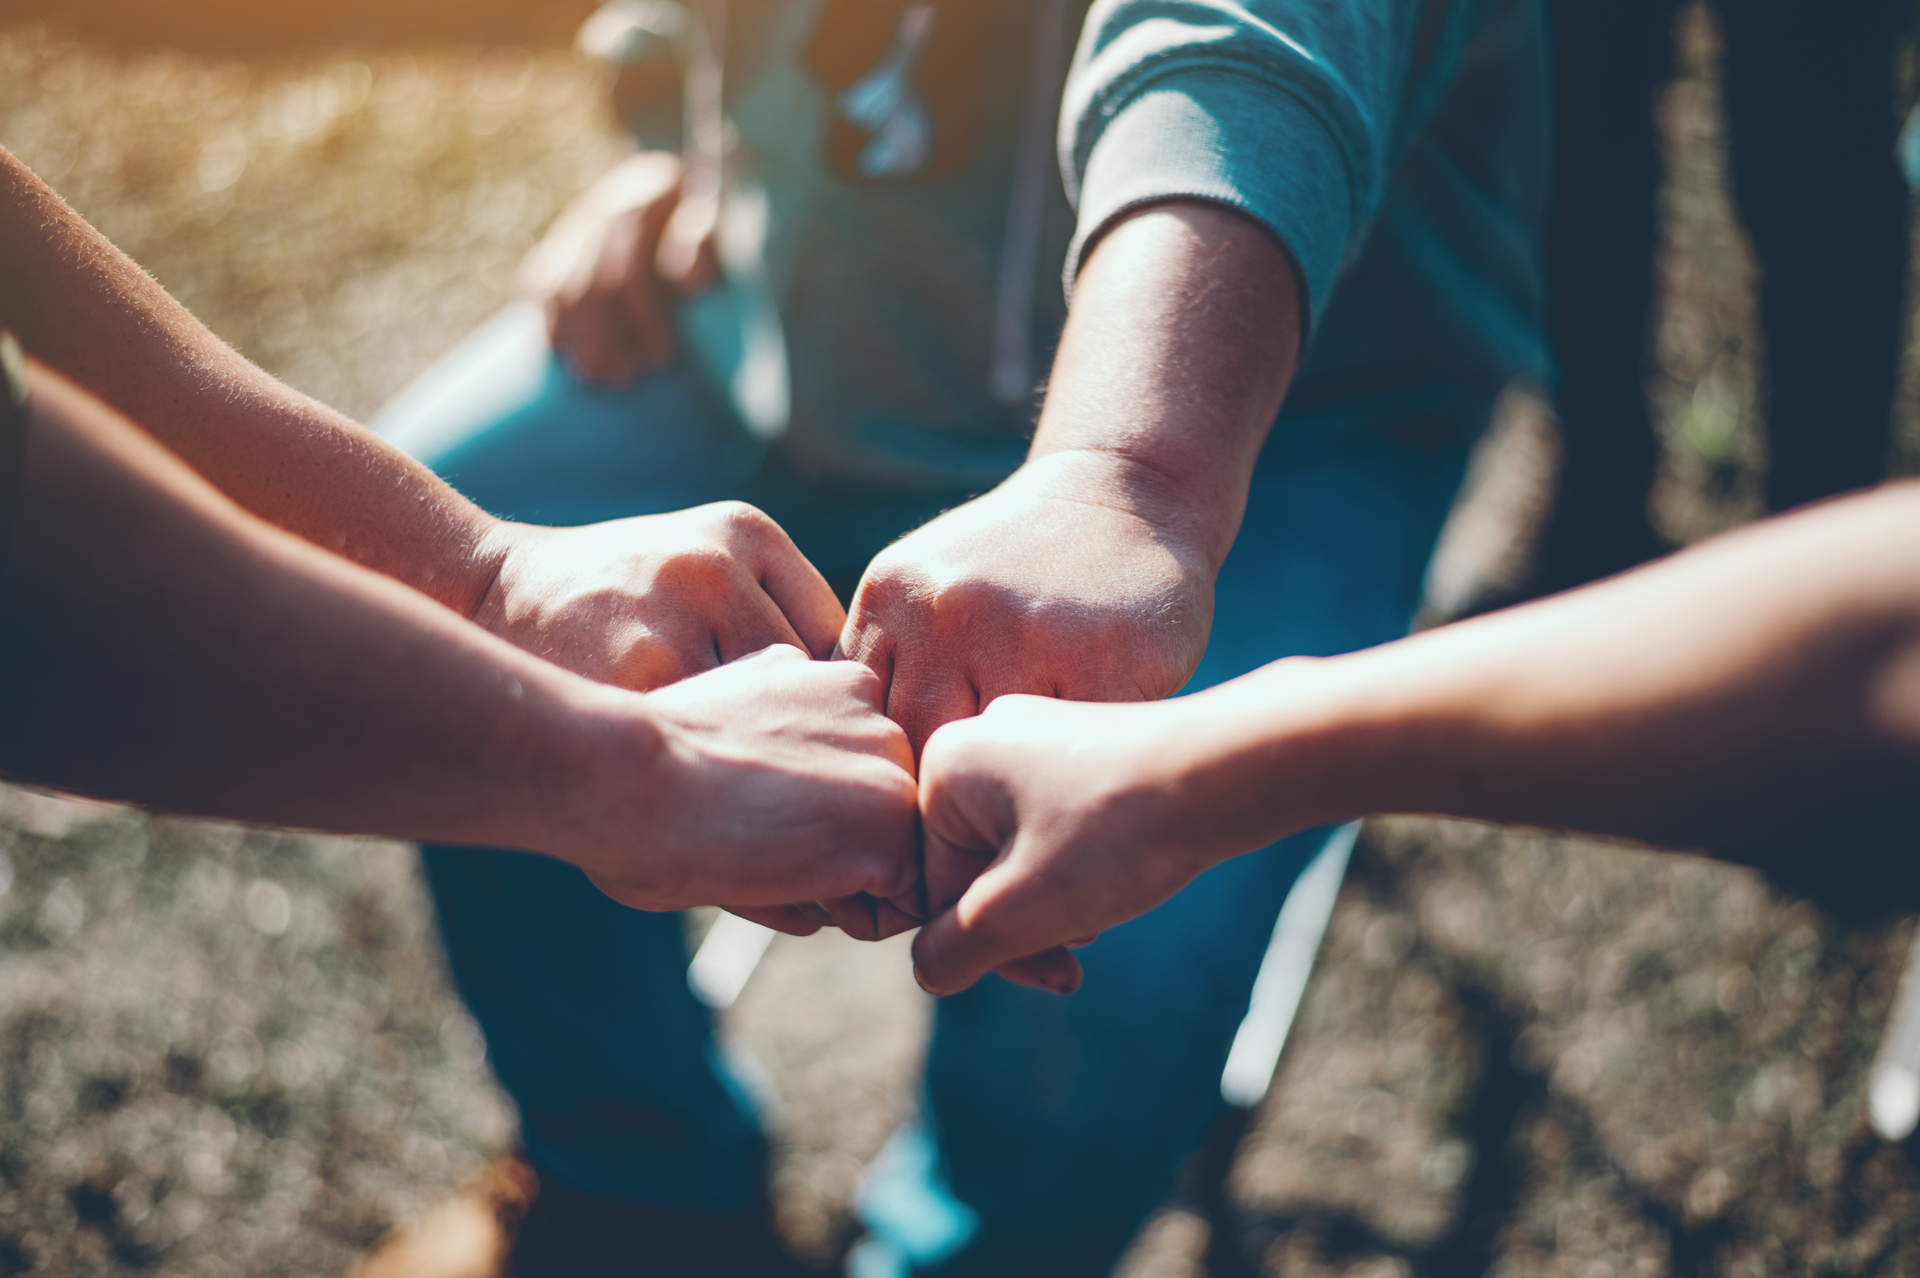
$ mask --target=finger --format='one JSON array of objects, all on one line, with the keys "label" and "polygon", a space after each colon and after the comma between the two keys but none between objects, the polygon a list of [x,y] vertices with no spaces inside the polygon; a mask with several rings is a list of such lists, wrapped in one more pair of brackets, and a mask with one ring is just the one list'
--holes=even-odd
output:
[{"label": "finger", "polygon": [[922,757],[921,782],[918,794],[922,829],[921,886],[923,917],[933,917],[954,906],[1013,838],[1017,825],[1011,793],[990,765],[983,768],[970,747],[982,735],[980,719],[943,728],[929,743]]},{"label": "finger", "polygon": [[978,692],[963,670],[937,657],[934,664],[909,658],[897,650],[884,712],[903,728],[917,760],[931,735],[946,723],[976,715],[981,707]]},{"label": "finger", "polygon": [[858,741],[849,741],[848,746],[886,760],[898,768],[912,788],[914,816],[918,816],[918,794],[915,758],[904,731],[884,714],[886,687],[881,678],[869,668],[849,661],[841,660],[824,664],[833,674],[846,695],[859,702],[869,714],[860,725],[861,730]]},{"label": "finger", "polygon": [[[982,875],[954,907],[936,916],[922,928],[912,947],[917,979],[931,992],[945,994],[967,989],[986,972],[1056,948],[1059,940],[1058,903],[1020,877],[1004,862]],[[1021,968],[1021,975],[1050,982],[1044,987],[1065,993],[1077,987],[1077,960],[1072,968],[1054,962]]]},{"label": "finger", "polygon": [[[931,828],[932,819],[923,817],[924,839],[922,874],[924,902],[928,917],[934,917],[956,905],[981,874],[986,871],[999,851],[998,844],[967,830],[957,841],[944,831]],[[943,826],[953,824],[954,816],[949,806],[938,818]]]},{"label": "finger", "polygon": [[879,928],[874,909],[877,901],[869,895],[861,893],[819,903],[840,930],[853,939],[871,941],[879,939]]},{"label": "finger", "polygon": [[890,690],[894,668],[892,647],[883,641],[868,648],[852,645],[844,628],[841,637],[834,645],[829,657],[831,661],[857,664],[873,674],[877,679],[878,698],[873,707],[883,713]]},{"label": "finger", "polygon": [[581,867],[583,873],[595,888],[617,903],[631,909],[649,913],[676,912],[687,908],[688,902],[675,900],[664,900],[642,891],[630,889],[611,876],[604,876]]},{"label": "finger", "polygon": [[731,599],[717,609],[718,615],[713,618],[714,638],[723,664],[773,646],[787,647],[803,655],[810,655],[809,649],[777,604],[745,575],[728,584]]},{"label": "finger", "polygon": [[730,664],[743,667],[750,667],[753,663],[794,662],[807,662],[811,660],[798,645],[789,642],[773,644],[761,650],[746,654]]},{"label": "finger", "polygon": [[833,915],[820,906],[820,902],[809,900],[798,900],[789,906],[774,906],[774,910],[790,910],[806,921],[814,926],[814,931],[820,931],[824,927],[839,927],[839,923],[833,922]]},{"label": "finger", "polygon": [[757,507],[737,502],[724,505],[727,525],[723,534],[729,551],[756,580],[759,589],[785,619],[802,648],[817,660],[830,655],[846,622],[846,613],[823,576],[799,550],[784,529]]},{"label": "finger", "polygon": [[656,268],[661,278],[683,297],[695,297],[714,285],[719,276],[715,237],[718,218],[718,202],[709,197],[684,198],[676,205],[661,235],[656,255]]},{"label": "finger", "polygon": [[925,919],[890,900],[879,899],[875,903],[875,918],[877,926],[875,940],[883,940],[919,928]]},{"label": "finger", "polygon": [[891,901],[863,893],[821,903],[839,929],[852,938],[865,941],[880,941],[919,927],[922,920]]},{"label": "finger", "polygon": [[670,311],[657,270],[659,242],[677,204],[670,200],[657,200],[642,208],[635,232],[635,250],[619,281],[618,298],[635,340],[638,357],[648,367],[663,367],[672,361],[678,348]]},{"label": "finger", "polygon": [[796,911],[804,918],[823,928],[837,925],[830,913],[817,902],[803,901],[794,904],[791,908]]},{"label": "finger", "polygon": [[1040,953],[999,965],[994,970],[1004,978],[1019,984],[1063,994],[1076,992],[1084,978],[1084,970],[1078,960],[1064,947],[1056,947]]},{"label": "finger", "polygon": [[579,378],[596,384],[625,385],[640,372],[641,344],[627,315],[622,290],[633,275],[648,276],[651,259],[651,241],[646,258],[638,256],[648,210],[635,210],[609,218],[602,230],[597,248],[549,302],[550,332],[555,348]]},{"label": "finger", "polygon": [[663,368],[672,363],[677,353],[677,338],[670,309],[655,280],[647,276],[629,277],[623,280],[614,298],[632,336],[634,362],[642,372]]},{"label": "finger", "polygon": [[[884,716],[891,693],[894,669],[893,650],[885,644],[859,652],[849,650],[844,633],[842,639],[833,646],[828,661],[836,667],[860,671],[866,678],[856,681],[851,689],[872,711]],[[888,755],[911,776],[917,775],[917,755],[906,735],[892,719],[888,723],[897,735],[889,744]]]},{"label": "finger", "polygon": [[628,383],[638,371],[632,352],[632,339],[623,320],[616,314],[608,298],[601,294],[591,293],[571,299],[556,299],[549,303],[549,331],[552,348],[576,379],[592,385],[619,386]]},{"label": "finger", "polygon": [[818,660],[832,656],[847,618],[844,608],[819,570],[799,551],[785,531],[767,518],[768,531],[761,537],[760,552],[754,562],[761,586],[793,626],[807,651]]},{"label": "finger", "polygon": [[809,936],[821,930],[823,923],[795,905],[758,907],[740,906],[723,906],[728,912],[776,931],[795,936]]}]

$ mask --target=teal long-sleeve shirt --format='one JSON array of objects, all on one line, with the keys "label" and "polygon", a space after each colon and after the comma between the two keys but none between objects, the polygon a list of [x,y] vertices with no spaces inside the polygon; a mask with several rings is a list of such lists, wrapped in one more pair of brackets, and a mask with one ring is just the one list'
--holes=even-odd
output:
[{"label": "teal long-sleeve shirt", "polygon": [[[870,0],[731,0],[726,68],[735,173],[757,192],[762,260],[786,342],[793,404],[784,446],[802,467],[827,475],[908,488],[987,488],[1021,460],[1035,402],[997,392],[1013,312],[1032,384],[1042,380],[1065,307],[1058,286],[1019,286],[1024,253],[1038,281],[1063,268],[1068,287],[1089,243],[1132,207],[1181,197],[1235,206],[1269,230],[1297,264],[1311,344],[1268,450],[1375,427],[1419,446],[1448,447],[1483,424],[1491,401],[1513,376],[1547,378],[1536,255],[1546,176],[1544,53],[1538,0],[1093,0],[939,0],[937,17],[908,62],[936,142],[923,165],[877,176],[861,172],[846,109],[848,88],[899,51],[898,4]],[[1059,156],[1020,235],[1036,102]]]},{"label": "teal long-sleeve shirt", "polygon": [[1397,433],[1442,442],[1463,430],[1512,376],[1547,379],[1548,361],[1539,323],[1538,233],[1545,195],[1547,130],[1541,16],[1534,0],[1096,0],[1085,23],[1066,90],[1058,139],[1063,170],[1079,219],[1066,265],[1068,285],[1088,246],[1115,220],[1143,204],[1186,196],[1238,208],[1270,231],[1294,259],[1310,327],[1309,353],[1283,416],[1330,412],[1376,416]]}]

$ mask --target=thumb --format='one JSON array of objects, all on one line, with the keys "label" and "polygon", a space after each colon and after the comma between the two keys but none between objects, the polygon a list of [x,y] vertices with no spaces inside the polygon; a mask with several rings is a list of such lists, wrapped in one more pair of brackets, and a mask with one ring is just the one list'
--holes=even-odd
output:
[{"label": "thumb", "polygon": [[704,292],[718,281],[719,269],[716,240],[719,208],[718,201],[714,196],[689,193],[683,196],[668,219],[658,241],[654,267],[659,276],[682,297],[691,298]]},{"label": "thumb", "polygon": [[916,980],[932,994],[953,994],[969,988],[989,970],[1000,969],[1008,979],[1065,994],[1078,989],[1082,973],[1078,961],[1054,941],[1061,928],[1050,920],[1059,912],[1043,887],[1009,862],[1002,862],[979,876],[952,908],[941,913],[922,928],[912,948]]}]

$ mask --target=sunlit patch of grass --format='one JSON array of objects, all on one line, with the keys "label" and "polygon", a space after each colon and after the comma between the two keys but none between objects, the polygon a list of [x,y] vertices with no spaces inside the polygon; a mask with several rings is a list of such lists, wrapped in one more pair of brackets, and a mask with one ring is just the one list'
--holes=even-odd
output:
[{"label": "sunlit patch of grass", "polygon": [[18,28],[0,31],[0,143],[11,149],[218,332],[272,372],[349,413],[364,416],[507,296],[514,265],[555,211],[618,155],[625,145],[610,124],[596,72],[564,51],[425,52],[321,55],[260,61],[166,52],[107,51]]}]

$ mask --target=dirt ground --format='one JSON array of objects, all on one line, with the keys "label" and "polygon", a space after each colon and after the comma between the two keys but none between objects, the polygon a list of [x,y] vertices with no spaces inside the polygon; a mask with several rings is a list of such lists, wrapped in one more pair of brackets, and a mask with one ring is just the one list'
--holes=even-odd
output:
[{"label": "dirt ground", "polygon": [[[1244,1275],[1920,1274],[1920,1145],[1885,1146],[1866,1127],[1865,1074],[1910,941],[1910,920],[1836,918],[1741,869],[1584,840],[1399,818],[1369,825],[1272,1093],[1246,1134],[1152,1221],[1122,1267],[1128,1278]],[[487,1074],[480,1036],[447,988],[414,856],[400,846],[187,822],[0,788],[0,1273],[338,1274],[387,1227],[414,1216],[511,1144],[514,1119]],[[558,49],[408,50],[299,56],[133,51],[0,25],[0,138],[229,340],[298,387],[363,417],[505,297],[514,264],[555,210],[618,153],[592,73]],[[847,1244],[858,1171],[908,1106],[930,1006],[912,984],[899,940],[873,948],[829,936],[779,941],[723,1027],[730,1045],[753,1059],[779,1143],[774,1186],[783,1227],[798,1248],[825,1260]],[[1672,443],[1657,510],[1674,538],[1687,541],[1750,515],[1758,447],[1750,266],[1725,204],[1708,21],[1688,15],[1686,74],[1662,103],[1672,157],[1665,295],[1651,386]],[[1477,576],[1514,570],[1511,533],[1535,507],[1552,446],[1536,400],[1515,398],[1434,574],[1434,593],[1459,597]]]}]

